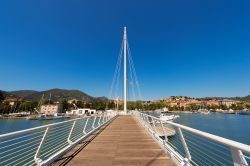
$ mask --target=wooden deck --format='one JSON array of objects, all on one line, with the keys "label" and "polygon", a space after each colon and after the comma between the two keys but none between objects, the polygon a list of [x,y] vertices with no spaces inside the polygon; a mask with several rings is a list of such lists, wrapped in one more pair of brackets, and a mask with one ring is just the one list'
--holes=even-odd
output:
[{"label": "wooden deck", "polygon": [[71,159],[67,163],[55,165],[70,165],[75,166],[79,165],[88,166],[135,166],[160,166],[162,165],[167,166],[171,166],[175,165],[170,158],[159,146],[133,118],[132,116],[119,116],[109,125],[97,136],[87,145],[83,148]]}]

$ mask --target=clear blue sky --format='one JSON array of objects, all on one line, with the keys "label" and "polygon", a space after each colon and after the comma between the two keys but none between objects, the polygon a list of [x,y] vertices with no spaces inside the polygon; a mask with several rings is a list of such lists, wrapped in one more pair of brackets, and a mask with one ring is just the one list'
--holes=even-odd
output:
[{"label": "clear blue sky", "polygon": [[162,0],[129,0],[123,1],[115,0],[11,0],[0,0],[0,89],[7,90],[28,89],[43,90],[54,88],[80,89],[94,96],[107,96],[109,91],[123,33],[123,26],[127,26],[129,40],[141,87],[143,98],[148,99],[156,99],[171,95],[184,95],[197,97],[210,96],[241,96],[250,94],[250,0],[244,0]]}]

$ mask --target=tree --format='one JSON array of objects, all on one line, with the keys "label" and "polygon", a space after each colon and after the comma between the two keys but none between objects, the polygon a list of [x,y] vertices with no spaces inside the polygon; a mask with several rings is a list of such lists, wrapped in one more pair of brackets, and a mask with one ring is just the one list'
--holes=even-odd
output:
[{"label": "tree", "polygon": [[107,105],[106,102],[102,101],[96,101],[91,104],[90,105],[91,110],[92,109],[101,110],[105,110]]},{"label": "tree", "polygon": [[69,103],[65,100],[63,100],[62,105],[63,111],[65,114],[66,110],[70,109],[69,108]]},{"label": "tree", "polygon": [[246,103],[245,108],[250,109],[250,105],[248,103],[247,105]]},{"label": "tree", "polygon": [[190,104],[190,110],[194,111],[195,109],[197,111],[199,108],[200,107],[196,104]]},{"label": "tree", "polygon": [[143,109],[143,103],[139,101],[137,101],[135,105],[136,109],[141,110]]},{"label": "tree", "polygon": [[108,102],[107,104],[107,108],[110,109],[115,109],[116,107],[115,103],[113,102]]},{"label": "tree", "polygon": [[38,105],[38,102],[36,101],[34,102],[33,102],[29,105],[31,105],[31,110],[34,111],[36,107],[37,109]]},{"label": "tree", "polygon": [[77,107],[81,108],[85,108],[85,102],[81,101],[77,101],[76,104]]},{"label": "tree", "polygon": [[130,110],[135,110],[136,104],[135,106],[135,102],[133,102],[129,101],[127,104],[127,108]]},{"label": "tree", "polygon": [[221,105],[220,104],[219,109],[226,110],[229,108],[225,105]]},{"label": "tree", "polygon": [[2,91],[0,91],[0,102],[1,102],[5,99],[4,95]]},{"label": "tree", "polygon": [[45,99],[44,104],[54,104],[54,101],[50,100],[46,100]]}]

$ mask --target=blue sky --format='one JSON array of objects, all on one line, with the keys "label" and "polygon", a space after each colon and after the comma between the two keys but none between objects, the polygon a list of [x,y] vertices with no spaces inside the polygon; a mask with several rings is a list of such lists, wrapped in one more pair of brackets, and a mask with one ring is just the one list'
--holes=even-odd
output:
[{"label": "blue sky", "polygon": [[107,96],[109,91],[116,62],[119,52],[123,31],[123,26],[127,26],[130,45],[141,87],[143,99],[157,99],[172,95],[184,95],[197,97],[210,96],[242,96],[250,94],[250,1],[246,0],[235,1],[229,0],[188,0],[160,0],[156,1],[142,0],[135,1],[129,0],[125,1],[115,0],[55,0],[1,0],[0,5],[0,89],[7,90],[27,89],[44,90],[52,88],[80,89],[94,96]]}]

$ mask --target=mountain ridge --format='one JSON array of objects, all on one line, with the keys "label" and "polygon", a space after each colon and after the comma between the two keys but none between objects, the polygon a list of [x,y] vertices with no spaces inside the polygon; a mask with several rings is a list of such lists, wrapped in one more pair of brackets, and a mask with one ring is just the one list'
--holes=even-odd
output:
[{"label": "mountain ridge", "polygon": [[73,89],[69,90],[67,89],[63,89],[55,88],[53,89],[45,90],[43,91],[27,90],[6,91],[1,91],[4,93],[5,97],[9,99],[12,98],[21,98],[25,100],[32,101],[39,101],[44,95],[44,99],[47,100],[51,99],[53,101],[57,101],[61,102],[64,100],[72,100],[74,99],[87,102],[96,101],[100,101],[98,100],[104,101],[108,101],[108,98],[104,97],[94,97],[86,93],[79,90]]}]

